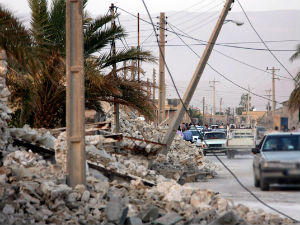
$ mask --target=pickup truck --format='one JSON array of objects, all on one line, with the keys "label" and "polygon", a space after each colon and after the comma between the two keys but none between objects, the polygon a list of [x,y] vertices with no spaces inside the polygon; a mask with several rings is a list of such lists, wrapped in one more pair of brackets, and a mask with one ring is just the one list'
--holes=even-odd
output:
[{"label": "pickup truck", "polygon": [[238,154],[240,155],[247,154],[251,153],[251,149],[255,147],[255,129],[230,129],[227,135],[227,141],[226,145],[227,153],[227,158],[234,158],[234,156]]}]

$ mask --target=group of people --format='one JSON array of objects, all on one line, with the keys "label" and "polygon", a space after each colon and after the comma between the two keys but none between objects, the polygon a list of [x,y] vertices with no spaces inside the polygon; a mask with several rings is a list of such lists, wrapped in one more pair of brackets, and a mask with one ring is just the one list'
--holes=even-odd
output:
[{"label": "group of people", "polygon": [[178,134],[186,141],[188,141],[192,143],[193,143],[193,135],[190,129],[191,125],[191,124],[186,123],[182,123],[178,128],[177,133]]}]

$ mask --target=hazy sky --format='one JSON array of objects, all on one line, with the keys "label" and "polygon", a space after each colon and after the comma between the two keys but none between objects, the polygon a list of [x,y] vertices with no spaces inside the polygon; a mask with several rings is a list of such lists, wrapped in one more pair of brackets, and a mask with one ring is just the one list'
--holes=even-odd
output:
[{"label": "hazy sky", "polygon": [[[277,41],[275,42],[266,42],[271,49],[293,50],[296,44],[300,42],[300,0],[240,0],[255,27],[265,41]],[[168,17],[168,22],[186,32],[190,35],[202,40],[208,40],[217,19],[224,4],[224,0],[187,0],[183,1],[165,0],[145,0],[154,21],[158,22],[155,16],[164,11]],[[266,97],[266,90],[271,89],[271,75],[263,71],[255,70],[217,52],[213,52],[208,62],[228,78],[245,88],[249,85],[252,92]],[[199,60],[188,48],[184,47],[176,35],[168,32],[166,52],[166,59],[181,95],[183,95]],[[244,91],[206,67],[195,94],[192,100],[193,105],[202,107],[202,97],[206,97],[206,101],[209,111],[212,105],[212,89],[208,82],[214,79],[218,80],[216,98],[218,107],[221,97],[223,102],[223,108],[237,106],[241,95]],[[243,26],[238,27],[232,24],[224,24],[217,42],[255,42],[255,43],[233,44],[241,47],[260,48],[265,48],[261,43],[249,25],[237,2],[235,2],[232,9],[227,18],[246,22]],[[281,69],[278,74],[286,77],[290,76],[284,70],[268,52],[215,46],[215,49],[226,55],[255,67],[264,70],[268,67],[274,66]],[[30,11],[26,0],[0,0],[1,4],[15,13],[20,19],[28,24],[30,16]],[[128,33],[127,42],[129,46],[137,46],[136,18],[132,17],[119,9],[121,23]],[[152,29],[150,25],[141,21],[141,28],[140,38],[142,48],[151,51],[158,57],[158,51]],[[112,2],[117,6],[134,14],[141,12],[141,18],[149,20],[141,0],[120,0]],[[287,100],[290,93],[293,88],[293,83],[291,79],[282,78],[276,81],[276,100],[280,102]],[[94,16],[106,14],[112,1],[108,0],[89,0],[87,10]],[[278,51],[274,53],[293,75],[300,69],[300,61],[290,63],[288,59],[293,52]],[[252,103],[258,109],[264,110],[267,100],[260,97],[252,96]],[[176,95],[168,74],[166,74],[167,88],[167,97],[175,99]],[[143,64],[147,77],[152,79],[152,68],[158,69],[158,65]],[[193,49],[201,56],[204,47],[193,45]],[[199,44],[199,42],[184,38],[188,44]],[[273,11],[279,10],[281,11],[267,13],[262,11]],[[117,47],[123,47],[121,43],[117,43]]]}]

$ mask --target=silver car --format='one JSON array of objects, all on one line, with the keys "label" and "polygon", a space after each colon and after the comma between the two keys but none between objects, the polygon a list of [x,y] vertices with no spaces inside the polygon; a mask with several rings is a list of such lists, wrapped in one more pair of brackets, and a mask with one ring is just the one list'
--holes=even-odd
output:
[{"label": "silver car", "polygon": [[264,136],[264,137],[258,146],[251,151],[254,153],[253,167],[254,175],[254,185],[262,190],[268,190],[270,184],[300,184],[300,133],[272,133]]}]

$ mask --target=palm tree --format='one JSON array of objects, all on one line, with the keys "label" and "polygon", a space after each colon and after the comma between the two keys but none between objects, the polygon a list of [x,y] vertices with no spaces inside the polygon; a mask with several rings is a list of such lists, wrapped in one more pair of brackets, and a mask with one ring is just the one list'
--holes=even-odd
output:
[{"label": "palm tree", "polygon": [[[300,71],[299,71],[296,76],[295,79],[295,87],[291,94],[289,98],[288,106],[291,111],[294,112],[297,110],[300,110]],[[296,47],[296,52],[290,57],[290,61],[293,62],[295,60],[300,58],[300,45],[299,43]]]},{"label": "palm tree", "polygon": [[[7,19],[1,17],[0,29],[7,29],[8,24],[15,24],[14,31],[16,34],[6,33],[2,39],[6,39],[6,45],[1,42],[0,46],[8,51],[9,59],[12,62],[9,71],[8,82],[7,82],[12,94],[11,101],[17,115],[20,119],[20,124],[29,123],[35,127],[43,127],[50,128],[65,125],[65,54],[65,0],[53,0],[49,10],[46,0],[29,0],[29,4],[31,9],[31,29],[27,30],[17,19],[12,16],[10,12],[0,8],[0,15],[3,14],[7,15]],[[112,27],[107,25],[111,20],[112,16],[104,16],[94,19],[85,16],[84,21],[84,54],[86,97],[86,108],[100,110],[99,100],[114,101],[134,107],[149,118],[153,115],[154,106],[142,87],[145,83],[129,80],[125,80],[119,76],[116,77],[111,75],[111,65],[128,60],[135,60],[138,56],[141,61],[147,61],[154,62],[154,59],[149,52],[135,49],[126,49],[118,51],[114,57],[102,50],[111,43],[113,37],[116,39],[124,38],[126,34],[123,28],[119,26]],[[13,35],[21,37],[16,40],[12,37]],[[104,71],[108,71],[108,75],[104,75]],[[22,46],[22,48],[15,48],[15,46]],[[88,1],[84,1],[85,6]],[[18,35],[20,33],[24,34],[22,36]],[[123,70],[120,67],[118,71]]]}]

